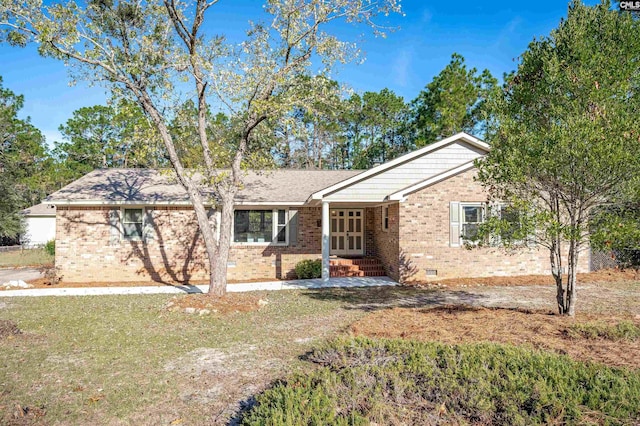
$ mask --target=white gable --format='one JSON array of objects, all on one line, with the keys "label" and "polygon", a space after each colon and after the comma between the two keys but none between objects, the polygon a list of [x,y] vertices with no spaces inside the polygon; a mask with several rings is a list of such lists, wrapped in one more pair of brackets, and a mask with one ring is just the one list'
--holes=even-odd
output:
[{"label": "white gable", "polygon": [[21,238],[21,242],[27,247],[34,247],[44,245],[49,241],[55,239],[56,221],[56,216],[32,216],[25,218],[26,226],[26,232]]},{"label": "white gable", "polygon": [[328,201],[383,202],[390,195],[452,169],[468,163],[486,154],[488,147],[481,143],[470,143],[462,138],[457,138],[431,150],[420,150],[422,155],[408,154],[395,160],[391,167],[380,166],[379,172],[375,173],[377,168],[371,169],[369,175],[357,180],[360,175],[351,179],[343,187],[331,188],[321,198]]}]

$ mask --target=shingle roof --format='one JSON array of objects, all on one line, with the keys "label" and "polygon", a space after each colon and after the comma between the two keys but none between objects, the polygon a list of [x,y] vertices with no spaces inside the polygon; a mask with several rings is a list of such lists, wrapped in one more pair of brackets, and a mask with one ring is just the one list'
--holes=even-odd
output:
[{"label": "shingle roof", "polygon": [[[189,203],[187,194],[171,173],[150,169],[99,169],[89,173],[49,196],[45,202],[57,204],[72,203],[79,204],[83,202],[109,204],[129,203],[152,204],[175,203]],[[349,178],[361,172],[348,170],[296,170],[282,169],[262,172],[248,171],[244,180],[245,185],[236,198],[236,202],[248,203],[287,202],[296,203],[306,201],[310,194]]]},{"label": "shingle roof", "polygon": [[26,216],[56,216],[56,209],[55,205],[52,205],[48,203],[41,203],[36,205],[35,205],[21,211],[22,214]]}]

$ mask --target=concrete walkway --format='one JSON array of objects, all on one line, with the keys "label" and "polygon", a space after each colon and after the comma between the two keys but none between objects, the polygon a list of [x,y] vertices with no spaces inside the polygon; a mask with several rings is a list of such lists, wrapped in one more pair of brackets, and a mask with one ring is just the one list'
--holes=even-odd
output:
[{"label": "concrete walkway", "polygon": [[[18,290],[10,290],[0,291],[0,297],[64,296],[116,295],[151,294],[176,294],[185,293],[189,294],[206,293],[209,285],[194,285],[174,286],[166,285],[164,286],[111,287],[45,288]],[[331,278],[327,284],[320,279],[281,281],[250,283],[228,284],[227,292],[242,292],[262,290],[277,290],[310,289],[337,287],[362,287],[395,286],[396,282],[387,277],[349,277],[345,278]]]}]

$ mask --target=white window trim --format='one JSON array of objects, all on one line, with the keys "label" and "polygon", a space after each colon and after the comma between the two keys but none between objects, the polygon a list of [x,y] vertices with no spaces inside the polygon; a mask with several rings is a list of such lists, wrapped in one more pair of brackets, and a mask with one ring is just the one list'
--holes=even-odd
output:
[{"label": "white window trim", "polygon": [[384,206],[381,206],[382,210],[381,219],[382,220],[381,227],[382,227],[382,231],[387,232],[389,231],[389,205],[383,205]]},{"label": "white window trim", "polygon": [[[289,222],[290,216],[288,207],[274,207],[271,209],[267,208],[238,206],[238,207],[234,208],[234,213],[232,218],[231,237],[231,246],[257,246],[261,247],[272,246],[278,246],[283,247],[289,245]],[[235,242],[235,212],[242,210],[267,211],[271,210],[273,214],[272,230],[272,234],[275,239],[277,237],[278,221],[277,219],[279,210],[285,210],[285,242],[269,241],[271,242]]]},{"label": "white window trim", "polygon": [[[144,206],[134,205],[128,205],[120,207],[120,218],[119,222],[120,238],[121,241],[144,241],[145,225],[146,208]],[[129,237],[125,236],[124,228],[125,210],[137,210],[142,210],[142,223],[141,221],[142,229],[142,235],[139,237]]]},{"label": "white window trim", "polygon": [[486,220],[486,208],[487,202],[465,202],[461,201],[459,204],[460,232],[460,246],[471,244],[478,244],[464,238],[463,233],[464,224],[468,222],[464,222],[464,207],[482,207],[482,217],[480,222],[473,222],[480,224],[484,223]]}]

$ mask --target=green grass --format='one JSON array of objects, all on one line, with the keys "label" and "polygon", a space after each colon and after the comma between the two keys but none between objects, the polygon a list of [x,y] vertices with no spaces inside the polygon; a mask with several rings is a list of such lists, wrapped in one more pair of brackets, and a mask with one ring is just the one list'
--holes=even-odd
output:
[{"label": "green grass", "polygon": [[599,322],[593,322],[572,324],[568,329],[569,331],[569,335],[575,337],[581,337],[589,339],[605,339],[615,341],[623,340],[634,341],[640,339],[640,327],[632,322],[630,321],[622,321],[617,324],[611,325]]},{"label": "green grass", "polygon": [[46,252],[43,248],[39,248],[35,249],[29,249],[1,252],[0,253],[0,268],[7,267],[37,267],[52,266],[54,261],[54,257]]},{"label": "green grass", "polygon": [[[299,292],[271,292],[259,294],[270,303],[258,311],[232,314],[225,317],[205,316],[165,311],[164,306],[172,297],[164,295],[140,296],[61,297],[1,299],[0,318],[14,321],[24,334],[0,340],[0,424],[4,424],[2,413],[10,413],[17,403],[24,407],[45,407],[45,423],[84,424],[167,424],[178,418],[189,419],[186,424],[211,424],[211,415],[219,410],[222,419],[233,413],[225,410],[226,404],[237,410],[237,402],[252,395],[251,385],[269,382],[304,365],[297,357],[308,350],[313,343],[334,336],[341,329],[364,313],[360,311],[341,309],[340,302],[319,302]],[[221,371],[199,374],[195,368],[200,361],[189,358],[189,353],[199,348],[211,348],[227,356]],[[201,404],[193,395],[201,396],[218,386],[226,386],[222,396]],[[166,367],[175,363],[181,368],[171,370]]]},{"label": "green grass", "polygon": [[372,340],[360,338],[339,340],[313,351],[307,359],[323,367],[310,374],[296,374],[272,387],[257,398],[257,405],[243,416],[243,425],[286,425],[311,424],[315,425],[418,424],[507,424],[511,425],[556,424],[592,424],[631,425],[640,423],[640,372],[611,368],[600,365],[576,362],[566,357],[509,346],[488,344],[450,346],[437,343],[423,343],[401,340]]}]

